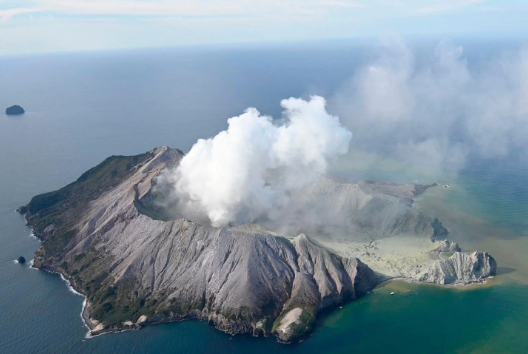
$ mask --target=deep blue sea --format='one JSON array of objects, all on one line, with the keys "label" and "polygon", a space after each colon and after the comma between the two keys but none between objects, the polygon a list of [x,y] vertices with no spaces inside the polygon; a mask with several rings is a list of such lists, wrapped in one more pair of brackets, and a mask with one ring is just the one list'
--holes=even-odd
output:
[{"label": "deep blue sea", "polygon": [[[22,116],[0,116],[0,353],[255,353],[285,352],[320,353],[382,352],[401,353],[499,353],[528,353],[528,338],[525,334],[528,323],[528,188],[528,168],[515,157],[492,160],[472,159],[458,176],[447,177],[454,186],[447,192],[440,189],[429,191],[418,203],[419,208],[438,216],[451,230],[454,238],[467,248],[483,247],[498,259],[499,275],[489,285],[464,289],[393,282],[323,317],[313,335],[297,345],[280,345],[272,338],[232,337],[210,327],[207,323],[196,321],[151,326],[139,331],[111,334],[85,339],[86,331],[79,316],[83,299],[70,291],[58,275],[43,272],[13,262],[20,254],[30,260],[39,243],[15,209],[29,201],[32,196],[62,187],[111,154],[140,154],[157,146],[166,145],[188,151],[198,138],[210,137],[226,127],[226,119],[239,114],[250,105],[276,117],[280,116],[280,100],[291,96],[306,97],[312,93],[330,97],[371,55],[370,46],[359,42],[337,42],[328,44],[313,44],[135,50],[131,51],[72,53],[0,58],[0,109],[19,103],[28,112]],[[406,176],[393,176],[380,165],[376,170],[362,171],[362,176],[374,179],[404,181]],[[490,51],[486,45],[469,44],[475,59]],[[395,289],[412,293],[395,297],[387,295]]]}]

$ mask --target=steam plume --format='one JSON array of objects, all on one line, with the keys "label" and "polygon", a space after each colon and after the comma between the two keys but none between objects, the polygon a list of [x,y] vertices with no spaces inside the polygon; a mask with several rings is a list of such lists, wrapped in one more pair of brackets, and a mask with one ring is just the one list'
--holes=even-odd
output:
[{"label": "steam plume", "polygon": [[338,118],[327,113],[325,98],[314,96],[308,101],[292,98],[281,101],[281,105],[284,109],[282,124],[274,124],[271,117],[261,115],[255,108],[249,108],[242,115],[228,119],[228,129],[207,140],[198,140],[176,169],[165,175],[174,186],[180,214],[198,222],[207,222],[216,227],[251,222],[260,219],[270,218],[272,213],[287,205],[289,193],[302,188],[326,171],[329,160],[339,155],[346,154],[353,134],[341,125]]},{"label": "steam plume", "polygon": [[456,172],[463,168],[468,158],[475,156],[483,158],[501,158],[515,151],[525,156],[528,151],[528,111],[527,107],[528,79],[528,56],[526,50],[515,53],[495,53],[482,61],[468,61],[463,48],[448,41],[441,41],[431,55],[424,58],[416,55],[400,38],[382,41],[377,58],[356,71],[355,75],[336,94],[330,102],[330,110],[343,117],[352,117],[343,123],[361,137],[355,145],[383,156],[395,157],[413,164],[437,170],[447,169]]}]

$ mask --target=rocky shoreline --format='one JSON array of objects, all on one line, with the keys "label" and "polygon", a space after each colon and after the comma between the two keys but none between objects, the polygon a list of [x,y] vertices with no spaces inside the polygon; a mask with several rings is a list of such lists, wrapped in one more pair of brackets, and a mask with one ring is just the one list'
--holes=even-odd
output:
[{"label": "rocky shoreline", "polygon": [[[84,298],[80,316],[84,325],[88,331],[85,337],[87,339],[96,337],[105,334],[118,333],[128,331],[139,330],[147,325],[152,325],[177,322],[182,322],[188,320],[194,320],[205,321],[211,323],[207,318],[196,316],[192,316],[181,318],[165,318],[154,321],[144,318],[136,323],[131,322],[129,326],[125,327],[107,328],[97,328],[98,324],[94,324],[91,320],[89,310],[89,305],[87,297],[74,288],[73,284],[63,274],[42,268],[34,268],[36,269],[60,275],[70,289],[76,294]],[[386,283],[397,281],[404,281],[410,283],[422,283],[419,281],[403,277],[394,277],[390,278],[379,279],[378,283],[373,285],[372,290]],[[459,283],[448,285],[441,285],[446,286],[464,287],[476,284],[485,284],[491,277],[482,279],[469,283]],[[215,326],[215,328],[227,334],[234,335],[244,333],[244,331],[236,330],[230,330]],[[326,309],[326,311],[332,311],[341,305],[345,305],[351,301],[347,301],[340,304],[336,304],[332,309]],[[270,334],[262,332],[263,333],[253,333],[253,336],[258,337],[262,335],[267,338]],[[291,341],[283,341],[278,336],[277,340],[288,345]],[[433,285],[439,285],[435,283]]]}]

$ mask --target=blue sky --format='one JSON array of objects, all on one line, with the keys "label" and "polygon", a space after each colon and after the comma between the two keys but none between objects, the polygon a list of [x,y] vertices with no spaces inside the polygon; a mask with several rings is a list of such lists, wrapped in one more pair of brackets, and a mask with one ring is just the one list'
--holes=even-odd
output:
[{"label": "blue sky", "polygon": [[390,35],[413,36],[524,36],[528,34],[528,1],[521,0],[351,0],[102,0],[0,0],[0,55],[24,54],[48,52],[186,45],[273,41],[289,41],[332,38],[380,37]]}]

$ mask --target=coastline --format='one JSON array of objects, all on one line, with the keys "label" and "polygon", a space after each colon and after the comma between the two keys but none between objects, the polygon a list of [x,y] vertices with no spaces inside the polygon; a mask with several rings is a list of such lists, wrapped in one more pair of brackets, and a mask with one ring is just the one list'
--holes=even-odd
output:
[{"label": "coastline", "polygon": [[[146,325],[153,325],[166,323],[181,322],[194,319],[196,320],[209,322],[208,318],[203,318],[199,316],[193,316],[181,318],[176,318],[172,317],[146,322],[139,324],[134,324],[135,327],[115,329],[117,328],[106,328],[101,330],[94,334],[92,331],[97,327],[90,322],[89,315],[89,311],[88,300],[86,296],[75,289],[71,281],[65,275],[60,272],[44,268],[38,268],[33,266],[34,258],[29,263],[29,268],[40,270],[53,274],[58,274],[66,284],[69,291],[78,296],[83,296],[83,301],[80,316],[84,326],[88,329],[83,338],[87,339],[110,333],[117,333],[136,330],[139,330]],[[390,283],[400,281],[411,284],[427,285],[462,289],[472,288],[477,286],[479,287],[489,282],[485,279],[479,282],[475,282],[468,284],[438,284],[419,281],[401,276],[385,277],[380,276],[381,280],[370,289],[365,295]],[[232,336],[239,334],[214,326],[214,328]],[[346,305],[350,302],[347,301],[335,306],[338,307]],[[41,241],[32,231],[31,235]],[[494,277],[488,278],[493,279]]]},{"label": "coastline", "polygon": [[[48,269],[43,269],[34,267],[34,258],[28,262],[29,269],[40,270],[53,274],[58,274],[60,277],[66,284],[69,291],[78,296],[83,297],[83,302],[81,311],[80,316],[84,325],[88,330],[84,338],[90,338],[94,336],[91,333],[94,327],[90,326],[89,319],[85,316],[88,316],[87,301],[87,297],[75,289],[72,284],[62,273],[53,271]],[[35,233],[33,227],[26,223],[26,226],[30,227],[31,231],[29,237],[36,239],[41,243],[42,241]]]},{"label": "coastline", "polygon": [[[96,327],[90,324],[87,297],[75,290],[68,279],[66,279],[62,273],[45,270],[43,270],[50,273],[59,274],[61,278],[67,285],[69,290],[73,293],[84,298],[81,311],[80,316],[84,325],[88,330],[84,337],[86,339],[92,338],[106,334],[117,333],[139,330],[143,327],[143,325],[136,328],[111,329],[113,328],[104,329],[95,334],[92,334],[92,330]],[[482,282],[475,282],[468,284],[438,284],[419,281],[399,276],[384,279],[372,287],[364,296],[365,296],[378,289],[393,282],[402,281],[409,284],[426,285],[441,288],[450,288],[467,289],[477,287],[488,284],[488,279],[484,279]],[[149,326],[167,323],[173,323],[182,322],[190,320],[195,320],[209,322],[208,318],[202,318],[198,316],[190,316],[192,317],[178,318],[171,318],[161,319],[157,321],[148,322]],[[232,336],[241,333],[230,332],[214,325],[215,329]],[[335,306],[335,308],[348,305],[351,301],[347,301]],[[252,335],[255,337],[260,337],[257,335]],[[489,279],[493,279],[496,277],[491,277]]]},{"label": "coastline", "polygon": [[62,273],[53,271],[47,269],[35,268],[31,263],[30,268],[37,270],[41,270],[47,272],[51,274],[58,274],[62,280],[66,283],[68,290],[75,295],[83,297],[83,302],[81,311],[80,316],[84,325],[88,330],[84,338],[90,338],[93,336],[91,332],[93,328],[89,323],[89,320],[84,316],[87,316],[87,297],[78,291],[73,287],[71,283]]},{"label": "coastline", "polygon": [[[176,317],[159,315],[155,315],[150,319],[146,318],[140,319],[135,323],[128,321],[111,326],[106,326],[102,323],[95,322],[90,320],[89,310],[90,304],[86,296],[79,291],[75,289],[74,284],[67,273],[62,272],[68,272],[59,267],[42,265],[40,269],[30,265],[34,268],[43,270],[52,273],[59,274],[62,280],[66,282],[69,290],[75,294],[84,298],[80,315],[84,325],[88,330],[84,337],[89,338],[95,337],[107,333],[116,333],[140,329],[144,326],[164,323],[179,322],[194,319],[211,323],[210,317],[201,313],[193,313],[183,317]],[[401,275],[388,276],[378,272],[378,282],[369,289],[368,293],[388,283],[399,280],[402,280],[408,283],[412,283],[438,285],[445,285],[443,284],[433,284],[415,280]],[[231,335],[239,334],[244,332],[237,331],[238,328],[231,327],[232,331],[227,330],[221,326],[215,325],[214,328]],[[32,230],[30,236],[37,238],[42,242],[44,235],[38,235],[28,222],[26,225],[30,226]],[[345,305],[350,301],[345,301],[335,305],[335,307]],[[463,285],[465,286],[474,284],[454,284],[454,286]],[[486,282],[478,282],[479,285]],[[437,258],[441,259],[439,253]],[[28,219],[26,213],[25,218]]]}]

